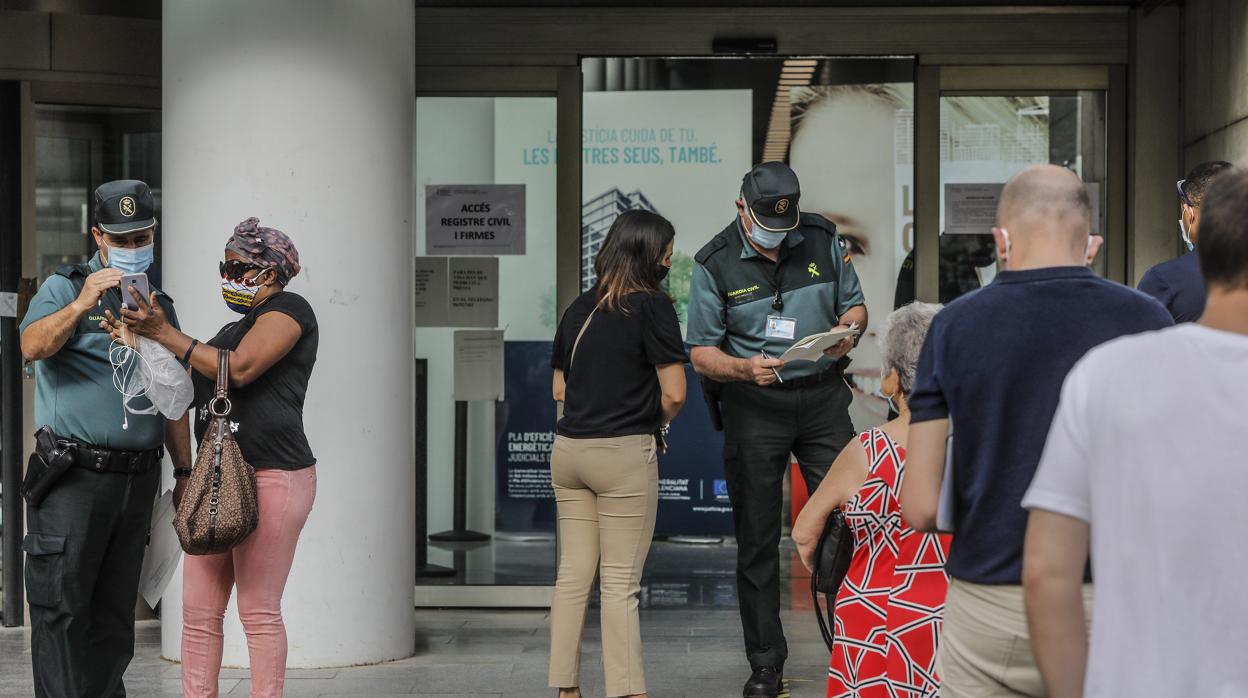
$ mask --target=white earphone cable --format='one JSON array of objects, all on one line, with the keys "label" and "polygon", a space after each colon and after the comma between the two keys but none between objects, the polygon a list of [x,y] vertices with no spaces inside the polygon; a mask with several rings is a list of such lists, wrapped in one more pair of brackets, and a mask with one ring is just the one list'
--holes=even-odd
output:
[{"label": "white earphone cable", "polygon": [[[109,352],[109,358],[112,369],[112,379],[114,387],[122,396],[123,418],[123,429],[128,429],[129,401],[146,395],[153,382],[153,371],[148,359],[133,347],[118,339],[113,339]],[[136,371],[140,371],[138,387],[132,392],[127,392],[127,387]]]}]

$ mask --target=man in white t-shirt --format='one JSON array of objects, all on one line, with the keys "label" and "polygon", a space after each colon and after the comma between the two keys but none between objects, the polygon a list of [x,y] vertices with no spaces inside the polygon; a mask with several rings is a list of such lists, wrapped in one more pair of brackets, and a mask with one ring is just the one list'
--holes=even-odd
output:
[{"label": "man in white t-shirt", "polygon": [[[1196,696],[1207,698],[1248,695],[1248,592],[1248,549],[1242,541],[1248,518],[1243,498],[1248,489],[1248,458],[1242,438],[1248,406],[1248,170],[1228,170],[1215,180],[1205,199],[1199,256],[1209,298],[1199,322],[1113,341],[1090,352],[1068,376],[1038,470],[1022,505],[1030,511],[1024,557],[1025,600],[1034,650],[1051,698],[1079,696]],[[1089,652],[1081,587],[1090,545],[1095,587]]]}]

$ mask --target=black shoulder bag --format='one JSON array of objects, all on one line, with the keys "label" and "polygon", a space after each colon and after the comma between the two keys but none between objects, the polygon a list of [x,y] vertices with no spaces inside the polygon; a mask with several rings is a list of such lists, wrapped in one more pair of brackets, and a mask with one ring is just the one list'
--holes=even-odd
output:
[{"label": "black shoulder bag", "polygon": [[[822,636],[830,653],[834,643],[836,597],[849,569],[853,554],[854,545],[853,536],[842,510],[838,507],[829,516],[816,548],[811,579],[811,596]],[[826,618],[819,602],[821,592],[825,597],[827,609]]]}]

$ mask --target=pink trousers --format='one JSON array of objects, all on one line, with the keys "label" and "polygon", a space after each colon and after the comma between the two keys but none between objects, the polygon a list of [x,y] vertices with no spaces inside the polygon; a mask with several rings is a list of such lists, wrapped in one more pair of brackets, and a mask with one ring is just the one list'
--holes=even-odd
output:
[{"label": "pink trousers", "polygon": [[223,617],[234,585],[238,588],[238,612],[246,634],[250,658],[251,695],[269,698],[283,695],[287,650],[287,640],[281,609],[282,594],[291,568],[298,538],[311,510],[316,490],[315,467],[293,471],[258,469],[259,527],[241,544],[227,553],[201,556],[186,555],[184,567],[182,655],[183,696],[216,698],[223,650]]}]

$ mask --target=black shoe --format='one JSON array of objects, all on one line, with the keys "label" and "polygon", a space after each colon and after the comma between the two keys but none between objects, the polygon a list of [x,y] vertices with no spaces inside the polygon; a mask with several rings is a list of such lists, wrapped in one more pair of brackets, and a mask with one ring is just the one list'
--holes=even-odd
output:
[{"label": "black shoe", "polygon": [[783,683],[782,670],[768,666],[754,668],[750,678],[743,687],[743,698],[777,698],[782,691]]}]

